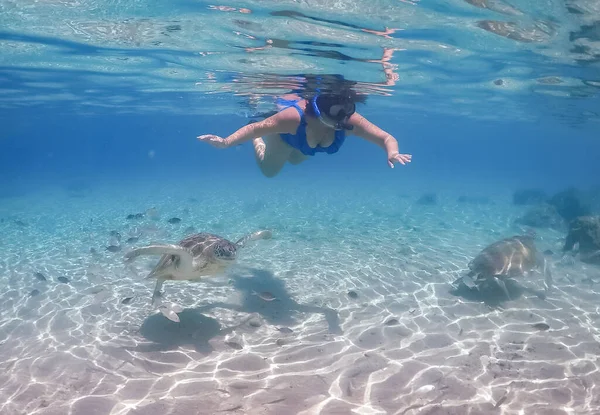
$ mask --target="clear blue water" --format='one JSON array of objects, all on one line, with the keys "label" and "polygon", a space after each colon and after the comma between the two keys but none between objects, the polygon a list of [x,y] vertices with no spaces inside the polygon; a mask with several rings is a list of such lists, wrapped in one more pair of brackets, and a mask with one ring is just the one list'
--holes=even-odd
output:
[{"label": "clear blue water", "polygon": [[[513,204],[515,190],[537,188],[551,196],[573,186],[591,215],[600,213],[600,19],[598,1],[283,1],[177,2],[76,0],[0,1],[0,283],[0,414],[212,414],[221,412],[247,414],[443,414],[464,413],[599,414],[600,353],[600,266],[560,254],[568,229],[568,220],[536,228],[539,251],[548,250],[556,287],[546,300],[524,295],[493,309],[480,301],[450,294],[451,283],[466,272],[468,262],[489,243],[527,230],[516,222],[534,207]],[[372,144],[352,136],[337,155],[320,154],[297,166],[287,165],[276,178],[265,178],[257,168],[251,143],[222,151],[195,140],[201,133],[225,136],[274,108],[273,96],[310,90],[314,75],[343,77],[369,98],[357,111],[398,139],[401,151],[413,154],[412,164],[389,169],[384,152]],[[155,243],[174,243],[193,231],[214,232],[233,240],[262,227],[274,230],[274,237],[245,249],[233,270],[202,283],[165,283],[165,298],[182,306],[181,323],[171,322],[149,304],[154,281],[144,279],[156,258],[125,265],[122,256],[131,247]],[[130,220],[126,216],[153,208],[159,217]],[[436,203],[427,206],[418,201],[425,194],[436,194]],[[270,291],[278,301],[264,301],[254,293]],[[541,321],[551,327],[545,332],[531,326]],[[111,243],[121,246],[117,253],[105,250]]]}]

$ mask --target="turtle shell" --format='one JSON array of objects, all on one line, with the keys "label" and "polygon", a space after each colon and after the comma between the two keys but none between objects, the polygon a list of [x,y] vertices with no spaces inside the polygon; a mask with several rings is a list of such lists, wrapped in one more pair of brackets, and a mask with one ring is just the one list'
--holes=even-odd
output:
[{"label": "turtle shell", "polygon": [[533,237],[527,235],[525,236],[515,236],[498,241],[484,248],[469,264],[470,274],[483,278],[500,275],[510,277],[521,276],[535,267],[537,263],[536,257],[537,251],[534,242]]}]

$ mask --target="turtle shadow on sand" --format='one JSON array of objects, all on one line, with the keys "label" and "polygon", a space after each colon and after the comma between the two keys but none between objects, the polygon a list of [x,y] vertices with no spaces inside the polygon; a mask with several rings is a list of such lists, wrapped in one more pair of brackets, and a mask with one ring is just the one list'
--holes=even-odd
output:
[{"label": "turtle shadow on sand", "polygon": [[[178,314],[179,322],[171,321],[159,312],[146,318],[140,328],[140,334],[152,344],[138,345],[134,350],[142,352],[151,352],[177,349],[182,346],[191,345],[198,353],[209,354],[214,350],[209,342],[212,338],[224,336],[232,332],[238,327],[245,324],[248,319],[242,319],[238,325],[230,327],[223,327],[218,320],[202,314],[216,308],[222,308],[240,312],[260,315],[270,324],[284,326],[292,325],[297,322],[292,316],[293,312],[323,314],[328,324],[329,332],[333,334],[342,334],[338,313],[333,309],[312,305],[300,304],[290,297],[282,280],[277,279],[270,271],[250,268],[246,268],[253,276],[245,277],[237,275],[229,276],[234,286],[241,294],[241,304],[232,304],[221,302],[214,303],[203,306],[185,309]],[[266,291],[271,293],[275,299],[270,301],[263,300],[259,294]]]},{"label": "turtle shadow on sand", "polygon": [[474,288],[470,288],[464,284],[458,284],[449,290],[450,294],[456,296],[464,298],[465,300],[477,302],[482,302],[488,306],[494,308],[499,306],[503,303],[520,298],[529,291],[512,279],[507,279],[504,281],[507,290],[510,295],[510,300],[506,296],[505,292],[498,286],[494,284],[487,284],[480,290]]},{"label": "turtle shadow on sand", "polygon": [[[241,294],[241,304],[216,303],[195,309],[203,312],[213,308],[223,308],[248,313],[256,313],[260,315],[270,324],[286,326],[296,322],[292,316],[294,312],[323,314],[328,325],[329,332],[333,334],[342,334],[339,318],[337,311],[326,307],[321,307],[314,305],[301,304],[295,301],[288,293],[283,282],[277,278],[269,271],[252,268],[245,268],[253,275],[249,277],[243,277],[235,274],[230,277],[232,284]],[[269,292],[276,299],[266,302],[259,294],[263,292]]]},{"label": "turtle shadow on sand", "polygon": [[147,317],[142,324],[140,328],[140,334],[147,340],[151,341],[151,344],[139,345],[136,348],[137,351],[146,352],[173,350],[183,346],[193,346],[196,351],[205,354],[209,354],[214,351],[209,342],[212,338],[219,336],[223,336],[233,331],[236,327],[223,328],[219,322],[214,318],[203,315],[198,309],[185,309],[178,314],[180,321],[176,323],[164,317],[160,312]]}]

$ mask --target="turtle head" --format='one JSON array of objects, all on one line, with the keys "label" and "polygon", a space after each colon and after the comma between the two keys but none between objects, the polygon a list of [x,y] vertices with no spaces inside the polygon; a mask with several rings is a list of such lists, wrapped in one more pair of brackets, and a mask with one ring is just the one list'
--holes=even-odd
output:
[{"label": "turtle head", "polygon": [[223,261],[232,261],[236,259],[237,255],[237,247],[233,244],[227,241],[219,241],[214,247],[214,258]]}]

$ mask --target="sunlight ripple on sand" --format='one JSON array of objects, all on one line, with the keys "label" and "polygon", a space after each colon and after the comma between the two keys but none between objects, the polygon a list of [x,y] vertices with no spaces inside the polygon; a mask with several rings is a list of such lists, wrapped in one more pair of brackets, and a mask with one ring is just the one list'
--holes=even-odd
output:
[{"label": "sunlight ripple on sand", "polygon": [[[318,414],[346,413],[375,414],[493,413],[495,405],[509,413],[547,414],[592,413],[600,411],[600,398],[594,385],[600,384],[600,340],[599,287],[581,282],[586,276],[597,281],[600,271],[589,266],[553,262],[556,288],[546,301],[524,296],[496,310],[449,294],[449,284],[465,269],[467,261],[489,242],[518,231],[509,224],[521,211],[499,199],[495,204],[472,206],[441,200],[437,206],[415,208],[416,194],[401,199],[396,195],[360,198],[322,193],[307,198],[302,189],[272,191],[268,203],[259,203],[262,190],[255,188],[252,194],[230,189],[199,201],[189,200],[185,186],[130,189],[125,203],[114,189],[97,189],[94,198],[64,199],[64,194],[45,195],[46,205],[22,199],[4,207],[29,225],[25,227],[6,221],[1,224],[3,235],[14,243],[3,245],[4,254],[0,264],[0,414],[164,414],[169,413]],[[132,266],[122,263],[123,252],[106,252],[111,230],[119,230],[122,244],[131,234],[141,235],[137,245],[181,239],[189,226],[218,233],[233,239],[262,227],[273,229],[273,239],[254,244],[243,251],[238,264],[229,274],[197,283],[165,283],[163,300],[180,305],[179,324],[168,320],[149,304],[154,282],[143,278],[157,259],[141,259]],[[543,230],[540,249],[559,249],[562,233]],[[156,206],[155,218],[125,220],[127,214],[143,211]],[[309,220],[316,211],[333,213],[317,223]],[[277,299],[269,302],[252,293],[270,292]],[[549,330],[534,329],[535,322],[548,324]],[[180,216],[181,224],[169,224],[166,219]],[[42,272],[48,281],[35,279],[34,272]],[[162,203],[151,196],[161,190]],[[62,275],[69,283],[57,282]]]}]

